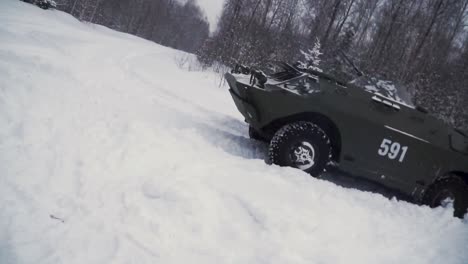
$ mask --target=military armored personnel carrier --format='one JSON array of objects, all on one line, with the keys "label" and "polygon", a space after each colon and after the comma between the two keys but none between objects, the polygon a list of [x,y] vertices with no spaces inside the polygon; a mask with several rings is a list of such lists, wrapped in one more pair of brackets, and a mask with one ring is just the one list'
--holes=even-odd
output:
[{"label": "military armored personnel carrier", "polygon": [[269,158],[272,163],[282,166],[290,166],[304,171],[314,176],[318,176],[332,166],[351,174],[366,178],[398,191],[413,198],[415,202],[437,207],[452,200],[456,216],[463,217],[467,211],[468,203],[468,137],[462,132],[449,127],[431,116],[425,110],[379,94],[370,92],[352,84],[343,82],[326,74],[310,70],[305,70],[283,63],[276,72],[268,75],[239,65],[232,72],[225,75],[235,104],[249,125],[249,133],[251,138],[269,142]]}]

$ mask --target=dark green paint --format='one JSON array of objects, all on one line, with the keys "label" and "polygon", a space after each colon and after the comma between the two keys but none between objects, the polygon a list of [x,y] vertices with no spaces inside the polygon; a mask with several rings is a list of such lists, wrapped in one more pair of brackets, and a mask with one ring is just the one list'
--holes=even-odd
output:
[{"label": "dark green paint", "polygon": [[[314,76],[306,73],[302,77],[272,84],[270,80],[262,87],[250,84],[249,75],[238,75],[226,74],[231,94],[238,109],[253,128],[263,134],[272,137],[279,124],[300,119],[312,119],[318,116],[325,117],[334,124],[336,136],[334,140],[339,141],[341,150],[335,159],[341,170],[378,182],[407,194],[419,201],[424,190],[439,177],[455,172],[468,174],[468,138],[452,128],[448,127],[442,122],[425,113],[377,94],[371,93],[351,84],[344,85],[326,75]],[[378,152],[384,139],[408,147],[402,162],[398,161],[403,151],[401,149],[398,157],[394,159],[379,155]],[[291,84],[302,82],[299,86],[309,85],[314,93],[300,93],[291,91]]]}]

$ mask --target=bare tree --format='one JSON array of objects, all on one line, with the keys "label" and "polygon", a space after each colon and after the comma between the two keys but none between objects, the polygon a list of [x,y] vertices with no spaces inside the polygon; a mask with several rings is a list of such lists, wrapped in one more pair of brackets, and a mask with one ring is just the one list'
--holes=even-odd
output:
[{"label": "bare tree", "polygon": [[58,0],[59,9],[68,12],[83,21],[101,24],[108,27],[142,37],[156,42],[165,45],[191,52],[198,50],[209,35],[209,25],[205,16],[194,0],[189,0],[182,3],[176,0],[159,0],[155,1],[151,0]]},{"label": "bare tree", "polygon": [[260,65],[270,59],[294,62],[301,57],[300,51],[312,46],[317,38],[321,39],[323,56],[321,66],[324,71],[350,79],[354,74],[351,69],[342,66],[343,62],[336,55],[344,52],[351,59],[360,65],[361,69],[376,78],[390,79],[410,88],[410,93],[416,95],[416,102],[423,105],[436,115],[458,126],[468,126],[467,116],[468,50],[467,38],[468,0],[303,0],[299,1],[275,0],[227,0],[218,27],[217,33],[205,42],[204,49],[199,52],[199,56],[207,62],[218,60],[228,65],[238,62]]}]

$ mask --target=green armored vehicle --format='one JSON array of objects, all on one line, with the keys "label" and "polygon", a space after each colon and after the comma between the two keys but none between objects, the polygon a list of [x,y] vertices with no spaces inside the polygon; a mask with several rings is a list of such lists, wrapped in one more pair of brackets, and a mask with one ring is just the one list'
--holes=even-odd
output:
[{"label": "green armored vehicle", "polygon": [[225,76],[234,102],[250,127],[250,137],[269,142],[269,158],[272,163],[282,166],[294,167],[316,176],[334,167],[351,174],[369,179],[401,192],[411,197],[418,203],[423,203],[435,208],[452,200],[456,216],[464,217],[468,206],[468,137],[460,131],[448,127],[442,122],[432,117],[422,108],[414,107],[376,92],[373,93],[355,85],[342,82],[326,74],[310,70],[303,70],[284,63],[280,65],[280,70],[268,75],[242,66],[236,68]]}]

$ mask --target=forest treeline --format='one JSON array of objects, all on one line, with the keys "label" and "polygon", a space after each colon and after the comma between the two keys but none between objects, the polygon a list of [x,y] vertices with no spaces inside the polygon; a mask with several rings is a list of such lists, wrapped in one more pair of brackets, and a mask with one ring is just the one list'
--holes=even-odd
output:
[{"label": "forest treeline", "polygon": [[355,75],[340,54],[344,53],[364,72],[370,76],[399,83],[412,93],[416,104],[421,105],[437,116],[461,128],[468,129],[468,0],[226,0],[216,34],[207,41],[199,52],[200,58],[205,62],[220,61],[229,65],[238,62],[254,65],[261,65],[270,60],[283,60],[293,63],[301,58],[301,50],[310,49],[317,40],[321,43],[322,53],[321,69],[349,80]]},{"label": "forest treeline", "polygon": [[106,26],[113,29],[135,35],[158,43],[163,45],[190,52],[195,52],[203,43],[209,35],[209,24],[204,13],[200,9],[195,0],[180,1],[176,0],[56,0],[57,4],[56,8],[71,14],[81,20]]},{"label": "forest treeline", "polygon": [[100,24],[154,41],[160,44],[195,53],[206,66],[218,61],[231,67],[236,62],[260,66],[271,60],[279,60],[293,63],[301,59],[301,50],[305,51],[313,47],[316,42],[320,42],[323,53],[320,66],[324,71],[349,81],[356,75],[339,54],[344,54],[359,68],[369,76],[398,83],[413,95],[415,103],[428,109],[431,113],[460,128],[468,129],[468,0],[226,0],[215,32],[209,37],[209,26],[203,13],[193,0],[58,0],[58,7],[82,20]]}]

